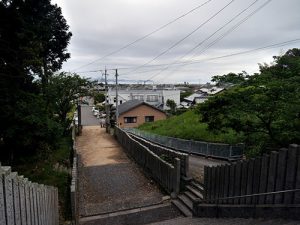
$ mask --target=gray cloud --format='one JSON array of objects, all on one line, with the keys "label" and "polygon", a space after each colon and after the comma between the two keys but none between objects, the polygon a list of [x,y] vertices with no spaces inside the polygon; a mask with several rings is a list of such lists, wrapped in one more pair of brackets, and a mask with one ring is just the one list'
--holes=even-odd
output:
[{"label": "gray cloud", "polygon": [[[72,56],[63,66],[63,70],[70,71],[89,63],[139,38],[200,4],[206,1],[190,0],[186,1],[174,0],[113,0],[109,1],[99,0],[90,0],[86,1],[76,0],[69,1],[57,0],[51,0],[62,7],[63,13],[69,24],[73,35],[69,49]],[[196,58],[210,58],[257,48],[263,46],[298,38],[300,38],[299,22],[300,18],[300,5],[299,0],[274,0],[246,21],[235,30]],[[80,68],[79,72],[100,69],[106,67],[136,67],[144,64],[171,46],[209,18],[231,0],[212,0],[210,3],[162,30],[118,53],[85,67]],[[238,72],[245,70],[251,73],[258,71],[257,63],[272,61],[272,56],[293,47],[300,47],[299,43],[293,45],[266,50],[238,56],[210,61],[205,61],[182,67],[171,67],[155,77],[155,82],[181,82],[185,81],[202,82],[208,82],[211,76],[218,74],[224,74],[228,72]],[[252,3],[255,0],[235,0],[230,6],[188,38],[164,55],[150,64],[172,63],[181,57],[192,48],[221,27],[235,15]],[[268,0],[260,0],[247,11],[211,38],[205,42],[192,54],[199,53],[202,49]],[[136,71],[123,76],[129,79],[147,79],[157,73],[156,71],[141,74]],[[99,77],[99,73],[82,73],[82,75],[92,77]],[[121,75],[129,72],[131,70],[120,70]],[[141,72],[149,68],[140,68]]]}]

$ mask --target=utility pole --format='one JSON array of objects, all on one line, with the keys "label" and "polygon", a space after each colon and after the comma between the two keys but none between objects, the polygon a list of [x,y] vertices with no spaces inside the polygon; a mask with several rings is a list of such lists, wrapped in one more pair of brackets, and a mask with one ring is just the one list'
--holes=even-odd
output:
[{"label": "utility pole", "polygon": [[115,120],[116,123],[116,126],[118,126],[118,115],[119,117],[118,108],[118,71],[116,68],[116,75],[115,73],[116,81],[116,116],[115,114],[116,118],[116,122]]},{"label": "utility pole", "polygon": [[104,72],[105,78],[105,105],[106,119],[105,124],[106,122],[105,126],[106,128],[106,132],[108,132],[109,128],[109,121],[110,115],[108,107],[109,107],[108,100],[108,92],[107,77],[107,71],[105,67],[105,74]]}]

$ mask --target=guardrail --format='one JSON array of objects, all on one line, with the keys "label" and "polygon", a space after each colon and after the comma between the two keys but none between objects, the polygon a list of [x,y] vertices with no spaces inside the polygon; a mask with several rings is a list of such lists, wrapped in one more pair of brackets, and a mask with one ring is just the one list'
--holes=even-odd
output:
[{"label": "guardrail", "polygon": [[119,128],[115,126],[115,135],[118,141],[124,148],[127,152],[146,172],[151,175],[153,179],[157,181],[168,193],[174,193],[176,196],[179,192],[180,186],[180,159],[176,158],[174,165],[167,162],[162,159],[157,155],[151,151],[145,146],[136,141],[125,132]]},{"label": "guardrail", "polygon": [[244,148],[244,144],[238,144],[234,145],[218,143],[203,142],[199,141],[187,140],[158,135],[140,130],[132,128],[125,128],[126,132],[128,132],[141,137],[150,141],[166,147],[181,151],[183,152],[201,155],[208,157],[212,157],[226,159],[238,159],[243,156]]}]

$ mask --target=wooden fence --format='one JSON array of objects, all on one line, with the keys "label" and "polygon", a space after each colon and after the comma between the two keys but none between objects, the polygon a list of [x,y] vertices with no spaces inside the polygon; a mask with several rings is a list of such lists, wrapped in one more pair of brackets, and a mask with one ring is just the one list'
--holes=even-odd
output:
[{"label": "wooden fence", "polygon": [[177,158],[181,159],[180,160],[180,172],[182,177],[189,177],[189,155],[185,153],[178,152],[173,150],[150,142],[142,138],[131,134],[130,136],[132,137],[140,143],[145,146],[149,148],[150,151],[161,157],[166,157],[173,161]]},{"label": "wooden fence", "polygon": [[[300,192],[296,190],[300,188],[300,146],[294,144],[289,146],[289,149],[281,149],[277,152],[271,152],[271,154],[253,159],[237,162],[230,165],[225,165],[214,167],[204,167],[204,184],[205,188],[204,201],[208,203],[231,204],[300,204]],[[273,192],[278,192],[273,194],[266,194],[256,195],[260,193],[270,193]],[[277,193],[280,191],[287,191],[285,192]],[[227,197],[235,197],[236,198],[229,198]]]},{"label": "wooden fence", "polygon": [[0,225],[59,225],[58,198],[58,189],[53,187],[30,182],[30,181],[22,176],[18,176],[16,172],[11,172],[10,167],[0,167]]},{"label": "wooden fence", "polygon": [[167,192],[172,193],[178,194],[180,186],[180,159],[176,159],[174,166],[167,162],[162,159],[146,147],[135,140],[126,133],[119,128],[115,126],[115,134],[117,139],[127,152],[146,172],[151,175],[153,179],[157,181]]}]

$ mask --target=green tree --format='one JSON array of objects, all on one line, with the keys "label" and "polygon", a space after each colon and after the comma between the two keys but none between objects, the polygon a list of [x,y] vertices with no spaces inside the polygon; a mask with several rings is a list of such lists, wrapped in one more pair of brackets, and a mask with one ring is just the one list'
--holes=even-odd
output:
[{"label": "green tree", "polygon": [[79,98],[88,95],[91,84],[89,80],[81,77],[77,74],[71,74],[62,72],[58,74],[51,77],[49,81],[47,93],[48,93],[51,104],[53,111],[53,113],[57,115],[59,119],[60,124],[64,126],[66,132],[70,125],[71,120],[66,116],[72,109],[77,102]]},{"label": "green tree", "polygon": [[170,108],[171,113],[173,113],[174,114],[176,110],[176,104],[174,100],[170,99],[168,99],[166,103],[166,106]]},{"label": "green tree", "polygon": [[53,118],[52,112],[48,110],[48,101],[45,95],[41,95],[41,79],[43,84],[43,90],[45,90],[48,78],[53,72],[61,68],[62,62],[66,60],[70,55],[65,51],[71,36],[66,22],[62,16],[60,8],[51,4],[50,0],[30,0],[26,1],[16,0],[2,0],[0,3],[0,106],[0,137],[1,157],[12,159],[19,155],[34,154],[41,148],[48,148],[56,139],[54,138],[60,134],[61,127]]},{"label": "green tree", "polygon": [[95,104],[101,103],[105,101],[105,94],[101,93],[97,93],[97,92],[93,94],[94,101],[94,105]]},{"label": "green tree", "polygon": [[249,76],[244,70],[242,73],[234,74],[236,73],[230,73],[223,75],[219,75],[213,76],[211,81],[214,82],[216,82],[216,85],[219,86],[226,84],[239,84],[245,81]]},{"label": "green tree", "polygon": [[266,147],[275,147],[286,146],[290,143],[300,143],[300,75],[300,53],[299,49],[292,49],[282,56],[274,57],[274,62],[271,66],[265,64],[260,66],[260,73],[249,77],[246,82],[210,99],[199,107],[199,111],[202,115],[202,121],[208,123],[210,129],[218,131],[221,131],[227,128],[231,128],[240,133],[245,134],[245,140],[248,146],[259,151],[261,153],[266,151]]}]

